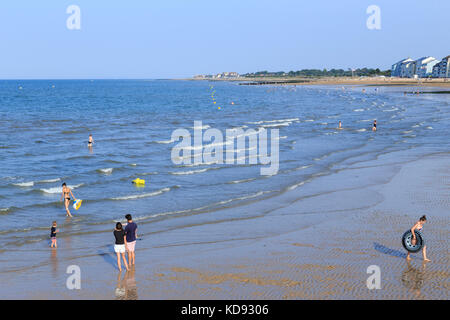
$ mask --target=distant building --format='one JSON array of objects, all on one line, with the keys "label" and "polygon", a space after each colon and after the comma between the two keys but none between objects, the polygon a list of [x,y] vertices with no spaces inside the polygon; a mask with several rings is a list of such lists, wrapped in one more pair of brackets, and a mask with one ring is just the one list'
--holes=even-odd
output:
[{"label": "distant building", "polygon": [[433,72],[433,68],[437,63],[438,65],[439,61],[433,57],[429,56],[431,57],[424,57],[417,60],[416,61],[416,70],[415,74],[417,74],[419,78],[425,78],[431,76]]},{"label": "distant building", "polygon": [[215,78],[226,79],[238,78],[239,76],[240,75],[236,72],[222,72],[224,73],[217,74],[213,77]]},{"label": "distant building", "polygon": [[403,63],[402,63],[400,67],[400,77],[407,78],[412,78],[416,73],[416,61],[407,61]]},{"label": "distant building", "polygon": [[432,77],[439,78],[449,78],[450,76],[450,55],[446,57],[445,57],[439,62],[433,66]]},{"label": "distant building", "polygon": [[405,68],[404,65],[410,62],[414,62],[414,60],[410,58],[405,58],[407,59],[403,59],[396,63],[392,65],[391,70],[391,76],[396,77],[402,77],[402,75],[406,74],[410,71],[407,72],[403,69]]}]

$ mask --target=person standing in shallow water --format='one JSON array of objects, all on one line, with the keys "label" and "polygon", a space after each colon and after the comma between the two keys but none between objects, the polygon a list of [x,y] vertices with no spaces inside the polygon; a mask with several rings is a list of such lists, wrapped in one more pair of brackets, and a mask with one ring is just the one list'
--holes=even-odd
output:
[{"label": "person standing in shallow water", "polygon": [[[419,231],[423,242],[422,245],[423,247],[422,252],[423,256],[423,260],[427,262],[432,261],[426,257],[426,250],[425,239],[423,235],[422,230],[424,225],[427,220],[425,215],[423,215],[415,224],[411,229],[412,236],[412,243],[414,246],[417,240],[416,237],[416,233]],[[411,260],[410,253],[409,251],[406,258],[407,260]]]},{"label": "person standing in shallow water", "polygon": [[68,187],[67,186],[65,182],[62,185],[62,191],[61,202],[64,198],[64,202],[66,211],[66,216],[72,217],[72,216],[69,209],[70,200],[71,200],[70,196],[72,196],[73,200],[76,200],[75,196],[73,195],[72,190]]},{"label": "person standing in shallow water", "polygon": [[377,120],[374,120],[373,125],[372,131],[377,131]]}]

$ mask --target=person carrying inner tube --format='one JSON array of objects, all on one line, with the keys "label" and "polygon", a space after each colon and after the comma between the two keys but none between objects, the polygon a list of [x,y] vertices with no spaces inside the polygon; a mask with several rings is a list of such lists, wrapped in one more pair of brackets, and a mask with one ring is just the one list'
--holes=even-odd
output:
[{"label": "person carrying inner tube", "polygon": [[[426,249],[425,240],[423,236],[422,231],[424,225],[427,220],[425,215],[423,215],[415,224],[411,229],[412,237],[412,244],[415,245],[417,240],[416,237],[415,231],[417,231],[421,232],[423,244],[422,242],[423,249],[422,250],[423,256],[423,260],[426,261],[432,261],[426,257]],[[410,256],[410,252],[408,252],[406,258],[407,260],[411,260]]]}]

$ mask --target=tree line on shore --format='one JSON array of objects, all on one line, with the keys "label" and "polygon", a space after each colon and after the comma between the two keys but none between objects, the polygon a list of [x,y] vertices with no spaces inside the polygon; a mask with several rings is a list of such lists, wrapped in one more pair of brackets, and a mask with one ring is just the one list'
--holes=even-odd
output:
[{"label": "tree line on shore", "polygon": [[323,69],[324,70],[316,69],[304,69],[296,71],[291,71],[287,72],[281,71],[277,72],[261,71],[250,73],[243,74],[242,76],[247,77],[312,77],[346,77],[359,76],[357,77],[366,76],[391,76],[391,70],[382,71],[378,68],[375,69],[371,68],[359,68],[354,70],[348,69],[349,70],[339,69],[329,69],[331,70]]}]

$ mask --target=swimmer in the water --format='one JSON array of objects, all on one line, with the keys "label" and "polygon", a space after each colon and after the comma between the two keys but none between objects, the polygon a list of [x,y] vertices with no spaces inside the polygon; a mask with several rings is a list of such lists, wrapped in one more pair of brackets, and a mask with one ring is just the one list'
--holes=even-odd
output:
[{"label": "swimmer in the water", "polygon": [[377,129],[377,120],[374,120],[373,125],[372,131],[376,131]]},{"label": "swimmer in the water", "polygon": [[342,123],[343,122],[339,121],[338,129],[342,129]]},{"label": "swimmer in the water", "polygon": [[72,217],[72,216],[69,209],[70,200],[71,200],[70,196],[72,196],[73,200],[77,200],[76,199],[73,194],[71,189],[68,187],[67,186],[65,182],[62,185],[62,192],[61,201],[62,201],[64,197],[64,200],[66,212],[66,216]]},{"label": "swimmer in the water", "polygon": [[88,146],[91,147],[93,145],[94,141],[91,133],[89,136],[88,142]]},{"label": "swimmer in the water", "polygon": [[[415,245],[417,240],[416,239],[416,232],[420,232],[420,233],[423,243],[422,242],[423,247],[422,252],[423,256],[423,260],[427,262],[432,261],[426,257],[426,249],[425,240],[422,232],[423,226],[427,220],[425,215],[423,215],[415,224],[411,229],[412,236],[412,244]],[[408,260],[412,259],[410,257],[410,253],[408,252],[406,259]]]}]

